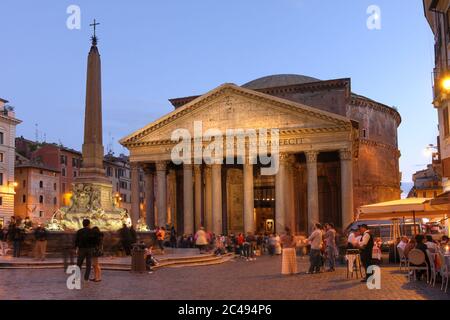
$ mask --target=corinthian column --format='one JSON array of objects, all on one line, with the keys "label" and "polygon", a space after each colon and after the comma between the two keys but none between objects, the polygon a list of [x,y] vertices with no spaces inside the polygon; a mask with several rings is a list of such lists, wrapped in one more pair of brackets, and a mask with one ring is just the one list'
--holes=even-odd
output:
[{"label": "corinthian column", "polygon": [[244,197],[244,229],[245,233],[250,232],[254,233],[256,228],[255,224],[254,213],[254,193],[253,170],[253,165],[248,157],[243,165],[243,175]]},{"label": "corinthian column", "polygon": [[354,220],[353,189],[353,167],[352,154],[350,150],[344,149],[346,150],[340,150],[341,168],[341,176],[342,214],[342,227],[345,228],[351,224]]},{"label": "corinthian column", "polygon": [[189,235],[194,233],[194,225],[193,190],[193,164],[184,164],[183,172],[184,170],[183,188],[184,198],[183,196],[184,204],[184,233]]},{"label": "corinthian column", "polygon": [[222,176],[221,178],[222,172],[222,168],[221,164],[211,164],[212,170],[212,231],[217,235],[222,234],[223,230],[222,229]]},{"label": "corinthian column", "polygon": [[279,168],[275,178],[275,190],[276,196],[275,211],[275,228],[276,232],[280,234],[283,233],[286,226],[286,207],[285,196],[287,180],[286,178],[287,162],[289,155],[282,153],[279,156]]},{"label": "corinthian column", "polygon": [[211,166],[207,165],[206,165],[204,173],[205,173],[205,222],[205,227],[207,231],[212,231],[212,222],[213,218],[212,213],[212,171]]},{"label": "corinthian column", "polygon": [[157,216],[158,227],[165,227],[167,220],[167,185],[166,174],[167,162],[163,161],[156,163],[157,181],[157,196],[156,198]]},{"label": "corinthian column", "polygon": [[309,231],[314,224],[319,222],[319,215],[318,192],[318,187],[317,164],[317,159],[319,152],[315,151],[310,151],[305,153],[307,162],[307,180],[308,212],[308,219]]},{"label": "corinthian column", "polygon": [[146,223],[148,227],[152,230],[155,226],[155,222],[154,201],[154,174],[152,170],[146,167],[144,176],[145,180],[145,186],[146,188],[145,193],[146,213]]},{"label": "corinthian column", "polygon": [[294,174],[295,156],[290,156],[287,166],[287,179],[285,195],[286,207],[286,224],[291,230],[294,234],[296,231],[295,202],[294,179]]},{"label": "corinthian column", "polygon": [[136,226],[140,217],[140,201],[139,178],[139,165],[136,163],[131,163],[131,218],[133,226]]},{"label": "corinthian column", "polygon": [[199,229],[202,225],[202,192],[202,178],[201,165],[195,165],[194,168],[194,175],[195,197],[195,231]]}]

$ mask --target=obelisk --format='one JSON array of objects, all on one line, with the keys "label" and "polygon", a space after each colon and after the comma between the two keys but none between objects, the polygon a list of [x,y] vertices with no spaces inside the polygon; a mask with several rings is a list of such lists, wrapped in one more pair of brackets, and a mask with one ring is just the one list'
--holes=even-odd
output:
[{"label": "obelisk", "polygon": [[83,163],[80,172],[80,176],[76,182],[102,183],[111,184],[106,177],[103,165],[104,151],[102,129],[102,100],[101,77],[101,60],[97,44],[97,38],[95,32],[95,27],[97,24],[94,19],[94,34],[92,38],[92,45],[88,56],[86,90],[85,115],[84,137],[84,141],[82,149],[83,159]]},{"label": "obelisk", "polygon": [[116,207],[113,200],[112,193],[112,182],[106,177],[106,173],[103,166],[104,150],[102,136],[102,105],[101,82],[101,61],[99,51],[97,45],[97,38],[95,32],[95,28],[98,24],[94,21],[94,34],[91,39],[92,44],[89,52],[87,68],[86,96],[85,113],[84,140],[82,149],[83,161],[79,177],[76,178],[74,183],[70,207],[62,208],[55,214],[54,219],[63,230],[77,230],[82,227],[82,223],[84,219],[90,219],[93,226],[97,226],[103,231],[116,231],[120,229],[124,223],[129,223],[131,220],[126,210]]}]

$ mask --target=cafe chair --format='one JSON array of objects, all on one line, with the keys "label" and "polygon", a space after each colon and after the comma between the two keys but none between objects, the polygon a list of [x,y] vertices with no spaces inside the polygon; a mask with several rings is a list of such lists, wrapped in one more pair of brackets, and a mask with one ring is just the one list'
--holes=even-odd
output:
[{"label": "cafe chair", "polygon": [[398,250],[400,261],[400,265],[399,267],[401,272],[404,268],[406,271],[408,264],[408,260],[405,254],[404,249],[400,248],[397,248]]},{"label": "cafe chair", "polygon": [[411,276],[413,276],[415,281],[417,271],[425,271],[427,276],[427,283],[429,283],[429,276],[428,265],[426,261],[425,254],[425,253],[420,250],[416,249],[414,249],[409,252],[408,257],[408,263],[407,267],[408,273],[408,278],[410,282],[411,280]]}]

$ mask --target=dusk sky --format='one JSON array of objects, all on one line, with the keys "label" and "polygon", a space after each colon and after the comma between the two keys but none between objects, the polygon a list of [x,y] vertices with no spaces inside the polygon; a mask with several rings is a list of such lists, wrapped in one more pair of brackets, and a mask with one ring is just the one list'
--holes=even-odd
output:
[{"label": "dusk sky", "polygon": [[[127,152],[116,141],[173,110],[167,99],[204,93],[223,83],[230,82],[240,85],[265,75],[285,73],[301,74],[321,79],[352,78],[352,91],[389,105],[397,107],[403,119],[399,132],[403,181],[409,181],[413,172],[425,167],[430,160],[422,152],[428,144],[436,143],[437,129],[437,115],[431,104],[432,98],[433,38],[424,16],[422,2],[418,0],[240,0],[214,1],[210,0],[118,1],[45,0],[37,1],[1,0],[0,97],[10,101],[22,122],[16,134],[34,140],[38,123],[38,139],[60,143],[81,150],[82,139],[87,56],[92,32],[89,24],[95,18],[101,23],[97,32],[102,57],[104,136],[105,149],[114,140],[113,150],[117,153]],[[381,30],[369,30],[366,25],[368,6],[373,4],[381,7]],[[68,6],[73,4],[81,8],[81,30],[69,30],[66,25]]]}]

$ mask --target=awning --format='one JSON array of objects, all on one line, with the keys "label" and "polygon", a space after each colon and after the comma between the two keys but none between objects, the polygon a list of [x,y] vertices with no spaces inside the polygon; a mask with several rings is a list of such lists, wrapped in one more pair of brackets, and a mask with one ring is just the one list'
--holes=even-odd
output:
[{"label": "awning", "polygon": [[443,209],[449,210],[450,208],[450,192],[447,191],[439,195],[435,198],[430,200],[430,205],[433,206],[438,206],[442,208]]},{"label": "awning", "polygon": [[440,219],[445,218],[446,214],[448,214],[448,210],[442,210],[442,208],[435,208],[430,205],[430,198],[408,198],[406,199],[398,200],[386,202],[363,206],[358,209],[358,220],[387,220],[407,218],[411,218],[415,219],[417,218]]}]

